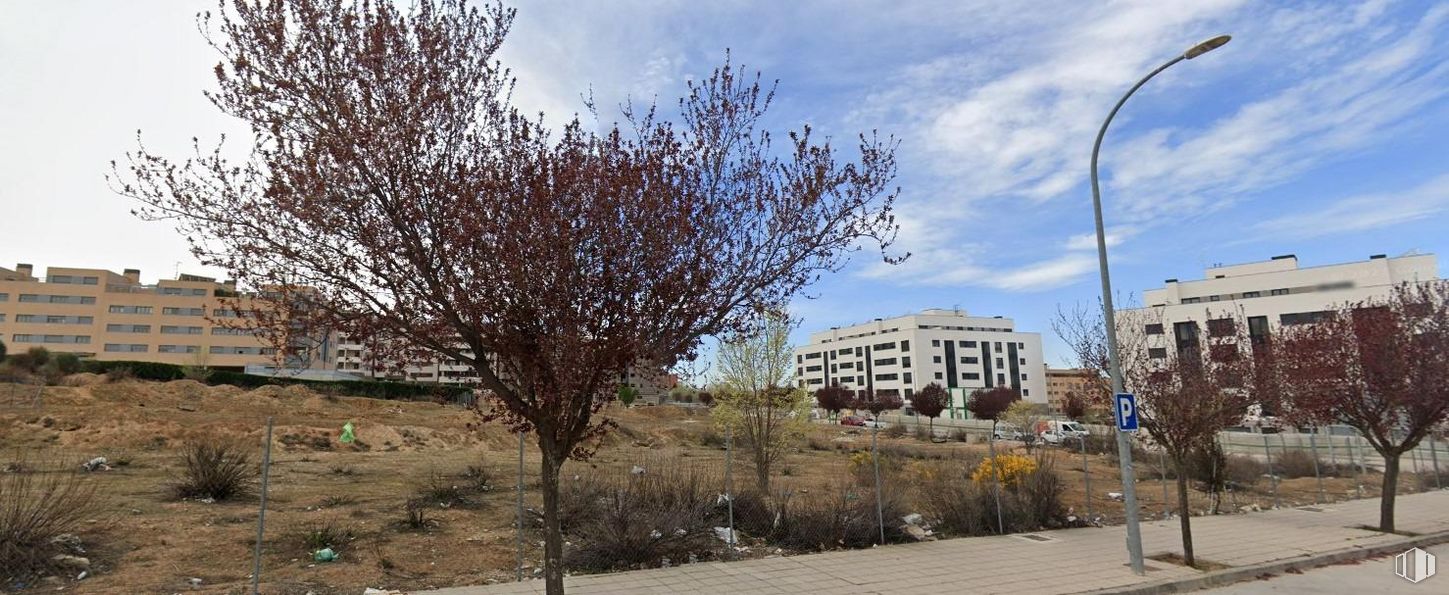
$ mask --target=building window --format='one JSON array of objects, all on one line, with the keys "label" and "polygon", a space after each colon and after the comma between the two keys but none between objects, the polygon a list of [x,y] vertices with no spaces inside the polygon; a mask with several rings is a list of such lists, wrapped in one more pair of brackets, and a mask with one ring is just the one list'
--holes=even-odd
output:
[{"label": "building window", "polygon": [[961,346],[967,348],[977,348],[977,342],[973,340],[961,342]]},{"label": "building window", "polygon": [[942,363],[942,357],[940,356],[933,356],[933,363],[937,364]]},{"label": "building window", "polygon": [[1019,358],[1019,365],[1026,365],[1026,359],[1024,358]]},{"label": "building window", "polygon": [[1235,321],[1230,318],[1225,318],[1221,319],[1210,319],[1208,322],[1209,335],[1213,337],[1221,337],[1232,336],[1236,331]]},{"label": "building window", "polygon": [[895,365],[897,362],[896,358],[884,358],[880,359],[875,359],[872,363],[876,366],[880,366]]},{"label": "building window", "polygon": [[208,350],[211,354],[234,355],[260,355],[262,350],[258,347],[241,347],[219,346],[213,346]]},{"label": "building window", "polygon": [[1270,332],[1267,316],[1256,316],[1248,318],[1250,340],[1255,344],[1262,344],[1267,342]]},{"label": "building window", "polygon": [[1183,304],[1194,304],[1202,302],[1200,297],[1190,297],[1188,298],[1183,298],[1182,301]]},{"label": "building window", "polygon": [[211,328],[211,335],[243,336],[241,335],[254,335],[258,333],[260,329],[223,327],[220,326]]},{"label": "building window", "polygon": [[137,306],[111,305],[108,309],[109,313],[116,314],[136,314],[149,315],[153,313],[153,307],[149,306]]},{"label": "building window", "polygon": [[995,365],[998,369],[1004,367],[1004,363],[1002,358],[995,358]]},{"label": "building window", "polygon": [[805,369],[806,372],[818,372],[822,371],[822,365],[814,365],[812,366],[806,366]]},{"label": "building window", "polygon": [[1149,358],[1156,359],[1164,359],[1168,356],[1165,348],[1148,348]]},{"label": "building window", "polygon": [[22,303],[42,303],[65,304],[77,304],[81,305],[94,304],[96,298],[91,296],[44,295],[42,294],[20,294],[18,301]]},{"label": "building window", "polygon": [[872,349],[876,351],[887,350],[896,348],[896,342],[887,342],[873,345]]},{"label": "building window", "polygon": [[13,322],[17,323],[65,324],[93,324],[94,318],[90,316],[45,315],[25,314],[17,314]]},{"label": "building window", "polygon": [[898,379],[899,375],[895,373],[889,373],[885,374],[876,374],[874,378],[877,381],[893,381]]},{"label": "building window", "polygon": [[865,384],[865,377],[862,375],[856,377],[856,384],[861,384],[861,385]]},{"label": "building window", "polygon": [[1270,291],[1270,295],[1274,296],[1285,295],[1289,294],[1289,289],[1285,288],[1281,288],[1279,289],[1274,289]]},{"label": "building window", "polygon": [[819,352],[809,353],[805,354],[805,359],[820,359],[822,354]]},{"label": "building window", "polygon": [[1213,295],[1209,296],[1209,301],[1212,302],[1216,302],[1220,301],[1220,296],[1218,295]]},{"label": "building window", "polygon": [[911,357],[901,357],[901,363],[903,368],[911,368]]},{"label": "building window", "polygon": [[902,376],[903,383],[908,384],[912,384],[913,380],[912,379],[912,373],[904,373]]},{"label": "building window", "polygon": [[943,379],[943,374],[940,372],[935,372],[934,375],[934,379],[939,380]]},{"label": "building window", "polygon": [[979,364],[979,358],[974,356],[964,356],[960,358],[960,363],[965,364]]},{"label": "building window", "polygon": [[797,364],[799,363],[803,363],[803,355],[797,354]]},{"label": "building window", "polygon": [[48,334],[44,335],[32,334],[16,334],[11,336],[14,343],[39,343],[62,344],[89,344],[91,337],[82,335],[52,335]]},{"label": "building window", "polygon": [[0,302],[5,302],[9,300],[9,294],[7,293],[0,293]]},{"label": "building window", "polygon": [[845,348],[838,350],[837,354],[842,355],[848,355],[852,353],[852,348]]},{"label": "building window", "polygon": [[1028,375],[1026,374],[1021,374],[1021,380],[1023,381],[1027,381],[1028,379]]},{"label": "building window", "polygon": [[1178,350],[1196,347],[1198,342],[1198,326],[1194,321],[1174,323],[1174,329]]},{"label": "building window", "polygon": [[856,348],[855,346],[855,357],[862,357],[862,347],[857,346]]},{"label": "building window", "polygon": [[104,351],[109,352],[145,352],[149,351],[148,345],[142,344],[104,344]]},{"label": "building window", "polygon": [[962,380],[980,380],[980,374],[972,372],[973,373],[962,373]]},{"label": "building window", "polygon": [[108,324],[105,331],[112,333],[151,333],[151,325],[110,324]]},{"label": "building window", "polygon": [[844,362],[839,364],[839,369],[843,369],[848,370],[854,369],[854,362]]},{"label": "building window", "polygon": [[1022,389],[1021,390],[1022,396],[1025,397],[1030,396],[1030,394],[1029,389],[1024,388]]},{"label": "building window", "polygon": [[1151,335],[1160,335],[1164,334],[1164,328],[1162,324],[1158,323],[1159,324],[1146,324],[1145,329],[1146,334]]},{"label": "building window", "polygon": [[1289,325],[1308,324],[1318,322],[1326,319],[1334,314],[1330,311],[1313,311],[1315,312],[1294,313],[1282,314],[1279,321],[1284,325]]},{"label": "building window", "polygon": [[797,366],[796,372],[796,376],[803,376],[804,371],[803,367]]},{"label": "building window", "polygon": [[203,308],[163,307],[163,315],[188,316],[205,316],[205,309]]},{"label": "building window", "polygon": [[199,346],[191,345],[158,345],[158,353],[198,353],[200,350]]},{"label": "building window", "polygon": [[933,339],[932,342],[932,347],[940,347],[940,340],[937,340]]},{"label": "building window", "polygon": [[910,344],[908,340],[903,340],[900,342],[901,352],[908,352],[910,348]]},{"label": "building window", "polygon": [[160,327],[160,334],[183,334],[198,335],[202,334],[202,327],[198,326],[172,326],[164,325]]},{"label": "building window", "polygon": [[831,372],[833,374],[838,372],[838,368],[837,364],[830,364]]},{"label": "building window", "polygon": [[1005,385],[1006,383],[1005,381],[1004,374],[998,373],[997,376],[997,384],[1000,385]]},{"label": "building window", "polygon": [[1252,291],[1250,292],[1244,292],[1242,295],[1243,298],[1257,298],[1261,296],[1261,291]]}]

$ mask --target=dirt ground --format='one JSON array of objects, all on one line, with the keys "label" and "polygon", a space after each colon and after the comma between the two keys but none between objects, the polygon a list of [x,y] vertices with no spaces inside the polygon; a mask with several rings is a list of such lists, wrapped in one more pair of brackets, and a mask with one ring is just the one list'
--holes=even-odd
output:
[{"label": "dirt ground", "polygon": [[[75,466],[96,456],[108,457],[113,469],[85,475],[97,485],[103,511],[80,534],[93,567],[87,578],[53,577],[25,587],[28,592],[63,590],[78,593],[244,593],[249,585],[257,525],[258,499],[208,503],[169,499],[166,488],[177,475],[179,450],[188,440],[232,439],[256,446],[258,461],[268,416],[275,418],[263,558],[262,593],[357,593],[366,587],[408,590],[513,580],[516,548],[513,528],[518,440],[499,425],[481,425],[474,414],[457,406],[320,395],[299,387],[266,387],[249,391],[232,387],[209,387],[193,381],[107,383],[80,374],[68,380],[76,386],[46,388],[38,404],[17,398],[0,404],[0,464],[22,461],[37,469]],[[569,462],[563,474],[625,473],[635,465],[682,464],[722,474],[725,456],[705,409],[663,406],[605,412],[621,424],[589,462]],[[870,436],[860,429],[821,424],[776,473],[776,483],[801,490],[822,486],[848,475],[849,451],[869,448]],[[489,489],[472,493],[469,505],[429,508],[429,528],[415,531],[404,526],[404,503],[431,483],[488,484]],[[1091,455],[1092,516],[1119,523],[1123,508],[1107,494],[1122,491],[1114,455]],[[923,442],[909,436],[881,439],[881,444],[922,455],[962,458],[985,453],[985,444]],[[1073,514],[1085,517],[1081,455],[1061,450],[1055,460]],[[335,562],[313,562],[305,536],[323,527],[352,533]],[[1138,466],[1138,494],[1144,511],[1158,516],[1164,508],[1164,492],[1153,465]],[[1309,477],[1283,481],[1277,492],[1284,506],[1314,504],[1318,485]],[[1224,512],[1273,505],[1266,478],[1251,490],[1222,498]],[[537,457],[530,445],[525,456],[525,506],[538,509]],[[1355,496],[1352,478],[1324,480],[1330,500]],[[530,530],[525,550],[526,573],[533,573],[541,553],[540,536]],[[736,484],[753,481],[752,470],[741,456],[733,468]],[[356,444],[339,443],[340,427],[349,420],[356,426]],[[484,483],[463,476],[469,466],[483,467],[491,477]],[[1378,494],[1378,475],[1364,476],[1365,497]],[[1207,496],[1193,491],[1193,509],[1207,510]],[[1167,481],[1166,501],[1175,502],[1175,482]]]}]

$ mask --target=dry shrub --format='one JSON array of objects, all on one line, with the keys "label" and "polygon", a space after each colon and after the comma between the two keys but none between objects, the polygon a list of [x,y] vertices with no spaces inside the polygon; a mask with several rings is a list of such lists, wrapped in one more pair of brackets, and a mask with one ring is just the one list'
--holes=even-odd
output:
[{"label": "dry shrub", "polygon": [[331,548],[334,552],[339,553],[348,548],[356,538],[354,531],[347,527],[338,525],[332,522],[328,522],[308,528],[302,535],[301,542],[304,548],[309,552]]},{"label": "dry shrub", "polygon": [[[842,482],[830,487],[806,494],[796,494],[775,500],[776,514],[771,517],[772,525],[766,539],[770,545],[796,551],[821,551],[842,548],[868,548],[880,542],[880,526],[874,489]],[[881,500],[881,507],[885,521],[885,537],[887,544],[911,540],[901,530],[899,519],[909,513],[899,492],[891,487],[894,483],[887,484]]]},{"label": "dry shrub", "polygon": [[831,439],[812,434],[808,437],[807,442],[809,449],[817,451],[829,451],[834,450],[835,446]]},{"label": "dry shrub", "polygon": [[952,441],[966,443],[969,441],[969,436],[967,431],[963,428],[954,428],[950,431],[949,438]]},{"label": "dry shrub", "polygon": [[[74,532],[103,509],[93,483],[74,471],[22,472],[0,473],[0,578],[23,578],[50,570],[53,555],[68,553],[56,538]],[[23,470],[30,466],[23,461],[18,461],[16,467]]]},{"label": "dry shrub", "polygon": [[220,501],[243,497],[251,493],[254,481],[259,474],[259,470],[251,461],[250,453],[237,443],[225,441],[187,443],[183,446],[181,456],[181,477],[170,486],[171,495],[179,499],[209,499]]},{"label": "dry shrub", "polygon": [[1266,465],[1262,462],[1245,455],[1230,455],[1225,457],[1226,479],[1233,486],[1239,488],[1249,488],[1256,484],[1267,471]]},{"label": "dry shrub", "polygon": [[[1278,454],[1273,459],[1273,472],[1280,477],[1288,478],[1311,477],[1315,476],[1315,463],[1313,457],[1306,452],[1299,450],[1291,450]],[[1324,465],[1320,465],[1319,473],[1323,472]]]},{"label": "dry shrub", "polygon": [[657,566],[667,563],[684,563],[690,559],[708,557],[720,543],[712,531],[719,517],[715,490],[716,482],[702,474],[666,463],[649,465],[647,473],[623,476],[604,481],[602,490],[595,490],[599,486],[574,492],[570,497],[583,496],[585,500],[570,503],[565,507],[581,511],[578,517],[571,518],[566,532],[572,545],[565,553],[565,564],[573,570],[595,572]]},{"label": "dry shrub", "polygon": [[484,477],[481,484],[476,479],[468,477],[466,473],[447,475],[432,471],[417,488],[417,497],[444,508],[457,507],[474,507],[482,504],[482,500],[476,496],[489,488]]},{"label": "dry shrub", "polygon": [[901,438],[907,435],[909,430],[904,424],[898,423],[894,423],[879,431],[887,438]]},{"label": "dry shrub", "polygon": [[[936,463],[921,475],[918,504],[937,529],[953,535],[966,536],[997,534],[999,529],[993,483],[972,481],[968,475],[978,469],[977,465],[953,463]],[[1065,506],[1061,498],[1064,488],[1061,479],[1055,472],[1053,454],[1039,451],[1030,470],[1020,475],[1013,484],[1000,486],[1000,497],[1002,522],[1008,533],[1059,527],[1065,523]]]}]

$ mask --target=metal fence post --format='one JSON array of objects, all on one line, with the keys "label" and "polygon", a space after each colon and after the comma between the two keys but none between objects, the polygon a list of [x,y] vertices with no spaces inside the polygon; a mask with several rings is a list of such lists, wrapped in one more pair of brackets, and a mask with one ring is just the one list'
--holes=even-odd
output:
[{"label": "metal fence post", "polygon": [[997,459],[994,447],[996,421],[994,420],[988,440],[989,457],[991,463],[993,486],[993,493],[998,521],[998,530],[999,534],[1005,534],[1004,527],[1004,523],[1000,501],[1000,492],[999,469],[1002,463]]},{"label": "metal fence post", "polygon": [[1312,455],[1313,466],[1317,487],[1317,492],[1315,504],[1321,504],[1326,498],[1322,476],[1319,467],[1319,461],[1317,453],[1315,433],[1312,432],[1308,433]]},{"label": "metal fence post", "polygon": [[524,517],[524,467],[525,433],[521,431],[518,433],[519,439],[517,481],[516,492],[516,521],[517,525],[516,548],[516,581],[523,581],[524,554],[525,548],[524,528],[525,524]]},{"label": "metal fence post", "polygon": [[269,416],[267,420],[267,426],[265,436],[261,474],[260,500],[256,542],[254,552],[254,566],[252,576],[252,595],[259,595],[259,586],[261,570],[261,558],[264,535],[265,517],[268,489],[271,447],[273,430],[274,418]]},{"label": "metal fence post", "polygon": [[728,515],[728,526],[726,542],[729,549],[726,556],[734,557],[735,549],[734,539],[735,535],[733,507],[732,476],[732,427],[726,429],[726,456],[725,479],[725,493]]},{"label": "metal fence post", "polygon": [[1435,439],[1432,432],[1429,437],[1430,451],[1434,472],[1436,489],[1443,489],[1442,482],[1437,456],[1437,452]]},{"label": "metal fence post", "polygon": [[1159,450],[1160,480],[1164,496],[1164,502],[1163,519],[1171,519],[1171,500],[1169,494],[1169,489],[1166,476],[1167,465],[1166,462],[1166,449]]},{"label": "metal fence post", "polygon": [[1091,501],[1090,474],[1086,443],[1086,437],[1079,437],[1081,442],[1081,449],[1083,465],[1085,498],[1085,519],[1089,524],[1091,521]]},{"label": "metal fence post", "polygon": [[[1330,431],[1326,435],[1328,442],[1328,450],[1330,461],[1330,463],[1333,467],[1334,472],[1338,473],[1338,464],[1333,442],[1333,435],[1330,427]],[[1315,428],[1315,432],[1320,431],[1320,428]]]},{"label": "metal fence post", "polygon": [[879,544],[884,545],[884,527],[882,497],[881,480],[879,466],[879,456],[877,446],[877,437],[879,430],[879,415],[872,429],[872,437],[871,454],[874,470],[875,492],[875,501],[877,510],[879,534]]},{"label": "metal fence post", "polygon": [[1351,464],[1354,470],[1354,478],[1356,494],[1357,498],[1363,498],[1363,487],[1360,477],[1364,470],[1362,466],[1362,455],[1361,451],[1358,447],[1357,432],[1349,438],[1349,443]]},{"label": "metal fence post", "polygon": [[1272,490],[1273,502],[1274,508],[1281,508],[1281,503],[1278,491],[1278,479],[1273,468],[1269,439],[1267,434],[1263,434],[1265,452],[1267,459],[1267,465],[1270,478],[1270,486]]}]

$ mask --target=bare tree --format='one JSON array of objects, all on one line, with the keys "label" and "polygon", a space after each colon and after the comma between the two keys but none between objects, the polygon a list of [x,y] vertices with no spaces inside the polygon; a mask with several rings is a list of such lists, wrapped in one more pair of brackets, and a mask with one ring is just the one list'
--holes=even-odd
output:
[{"label": "bare tree", "polygon": [[1192,541],[1189,481],[1191,461],[1194,453],[1211,447],[1220,431],[1241,421],[1256,398],[1251,379],[1254,361],[1246,323],[1242,316],[1231,313],[1205,311],[1206,329],[1201,329],[1196,321],[1188,321],[1184,331],[1171,339],[1176,345],[1155,347],[1151,340],[1143,340],[1148,324],[1161,324],[1160,308],[1119,312],[1119,335],[1137,338],[1122,342],[1130,347],[1119,352],[1126,387],[1137,395],[1140,424],[1155,444],[1164,449],[1175,469],[1178,492],[1177,510],[1186,565],[1196,565]]},{"label": "bare tree", "polygon": [[784,458],[803,435],[809,421],[809,395],[804,390],[791,387],[789,381],[792,375],[793,350],[788,340],[792,325],[787,316],[780,314],[764,314],[755,333],[722,341],[717,354],[719,381],[714,392],[715,405],[712,414],[718,424],[733,429],[750,451],[755,469],[757,486],[761,494],[770,494],[771,469]]},{"label": "bare tree", "polygon": [[1289,417],[1305,423],[1342,423],[1356,428],[1384,460],[1379,529],[1388,532],[1396,530],[1394,513],[1401,456],[1415,448],[1438,425],[1449,419],[1449,284],[1437,282],[1398,286],[1388,298],[1348,304],[1305,323],[1281,327],[1275,338],[1274,354]]},{"label": "bare tree", "polygon": [[1036,425],[1050,413],[1046,405],[1019,400],[1013,402],[1003,414],[1002,418],[1009,423],[1019,428],[1023,435],[1023,441],[1029,453],[1038,440]]},{"label": "bare tree", "polygon": [[493,59],[515,16],[500,4],[472,5],[464,0],[417,0],[411,3],[296,0],[282,3],[236,0],[199,19],[220,59],[211,102],[252,129],[246,157],[231,160],[220,146],[174,161],[141,146],[113,169],[112,187],[139,202],[141,218],[173,221],[202,263],[224,269],[273,313],[253,326],[283,330],[266,338],[285,347],[302,331],[336,330],[358,338],[456,360],[473,367],[487,398],[485,417],[534,434],[541,452],[547,591],[561,594],[563,575],[557,478],[566,459],[587,457],[613,422],[600,415],[626,371],[642,363],[664,367],[695,357],[702,336],[749,332],[759,312],[777,309],[824,273],[839,270],[860,246],[887,248],[894,242],[895,140],[860,136],[858,158],[842,160],[838,151],[806,129],[778,137],[759,127],[775,91],[728,63],[690,84],[671,123],[650,108],[624,107],[624,126],[585,125],[576,118],[555,130],[511,107],[511,74]]},{"label": "bare tree", "polygon": [[1084,399],[1075,392],[1068,392],[1062,406],[1062,414],[1072,421],[1080,421],[1085,417],[1087,410],[1087,405]]}]

